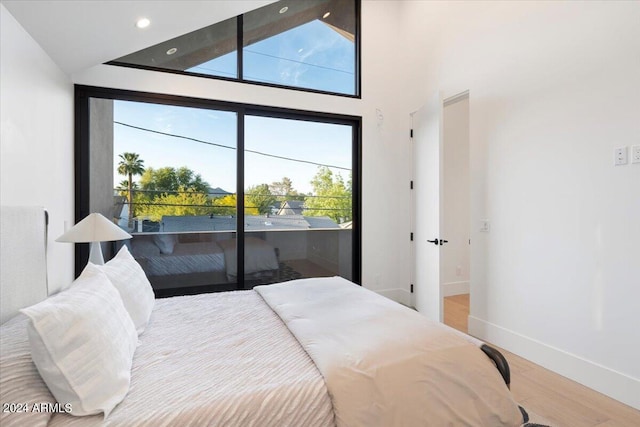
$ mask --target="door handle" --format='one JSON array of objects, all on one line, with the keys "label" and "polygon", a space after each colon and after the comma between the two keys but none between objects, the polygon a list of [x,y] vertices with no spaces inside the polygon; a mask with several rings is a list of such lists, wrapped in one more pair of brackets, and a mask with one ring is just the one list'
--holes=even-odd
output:
[{"label": "door handle", "polygon": [[437,238],[433,240],[427,240],[427,242],[432,243],[436,244],[434,245],[439,245],[439,242]]},{"label": "door handle", "polygon": [[444,243],[448,243],[448,241],[446,240],[440,239],[439,244],[439,245],[443,245]]}]

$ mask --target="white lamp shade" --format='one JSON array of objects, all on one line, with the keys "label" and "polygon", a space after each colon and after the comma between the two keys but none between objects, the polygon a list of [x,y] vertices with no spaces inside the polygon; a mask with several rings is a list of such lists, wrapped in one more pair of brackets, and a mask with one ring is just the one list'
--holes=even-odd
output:
[{"label": "white lamp shade", "polygon": [[56,239],[57,242],[72,242],[76,243],[89,242],[114,241],[132,238],[132,236],[102,215],[98,213],[92,213],[85,218]]}]

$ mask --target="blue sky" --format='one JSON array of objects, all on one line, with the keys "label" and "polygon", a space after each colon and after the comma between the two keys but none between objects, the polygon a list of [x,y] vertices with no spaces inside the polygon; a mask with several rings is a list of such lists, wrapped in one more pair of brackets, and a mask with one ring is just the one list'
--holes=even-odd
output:
[{"label": "blue sky", "polygon": [[[117,174],[117,156],[125,151],[138,153],[143,160],[145,167],[186,166],[198,173],[212,186],[234,192],[236,184],[236,114],[228,112],[122,101],[115,101],[114,106],[114,121],[173,135],[186,137],[231,147],[231,149],[205,144],[187,139],[158,134],[118,124],[114,124],[114,186],[126,177]],[[345,169],[331,168],[336,173],[340,173],[347,180],[351,164],[351,126],[339,125],[251,116],[246,116],[245,121],[245,149],[294,159],[338,166]],[[310,182],[317,171],[317,166],[295,161],[275,158],[252,153],[245,153],[245,186],[279,181],[285,176],[289,176],[298,192],[311,192]]]},{"label": "blue sky", "polygon": [[[261,76],[264,81],[353,94],[354,87],[353,66],[353,44],[320,22],[314,21],[245,48],[245,76]],[[116,123],[114,127],[114,187],[126,177],[117,174],[118,155],[124,152],[136,152],[144,161],[145,167],[186,166],[198,173],[212,186],[235,192],[236,183],[235,150],[132,128]],[[245,120],[245,148],[274,155],[332,165],[347,169],[351,169],[351,128],[347,126],[248,116]],[[123,101],[115,101],[114,106],[114,121],[142,128],[236,148],[236,113]],[[245,187],[279,181],[285,176],[291,178],[296,191],[311,193],[310,181],[317,172],[317,166],[294,161],[274,158],[246,152],[245,159]],[[208,70],[233,70],[234,52],[201,65]],[[334,168],[334,173],[340,173],[347,181],[350,171]]]},{"label": "blue sky", "polygon": [[[355,45],[318,20],[315,20],[244,48],[243,53],[244,68],[243,75],[244,79],[349,94],[355,94]],[[219,76],[236,77],[236,51],[191,68],[189,71]]]}]

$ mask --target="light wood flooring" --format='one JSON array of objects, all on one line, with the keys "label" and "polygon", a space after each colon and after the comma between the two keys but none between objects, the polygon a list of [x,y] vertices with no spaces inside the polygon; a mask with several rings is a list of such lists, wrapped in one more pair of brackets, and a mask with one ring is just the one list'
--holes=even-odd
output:
[{"label": "light wood flooring", "polygon": [[[539,416],[531,420],[556,427],[640,427],[640,412],[632,408],[584,386],[552,372],[503,349],[500,349],[510,365],[511,371],[511,390],[516,400],[529,412]],[[467,317],[469,313],[469,294],[448,297],[444,298],[444,323],[450,326],[467,333]]]}]

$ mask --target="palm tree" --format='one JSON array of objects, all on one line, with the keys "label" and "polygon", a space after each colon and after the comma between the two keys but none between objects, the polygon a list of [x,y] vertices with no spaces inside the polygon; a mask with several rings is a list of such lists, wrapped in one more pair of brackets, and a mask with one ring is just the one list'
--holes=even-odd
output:
[{"label": "palm tree", "polygon": [[137,153],[126,152],[119,155],[120,161],[118,165],[118,173],[128,177],[127,184],[127,196],[129,207],[129,228],[133,227],[133,218],[135,217],[135,213],[133,203],[133,175],[142,175],[145,169],[144,166],[144,161],[140,159]]}]

